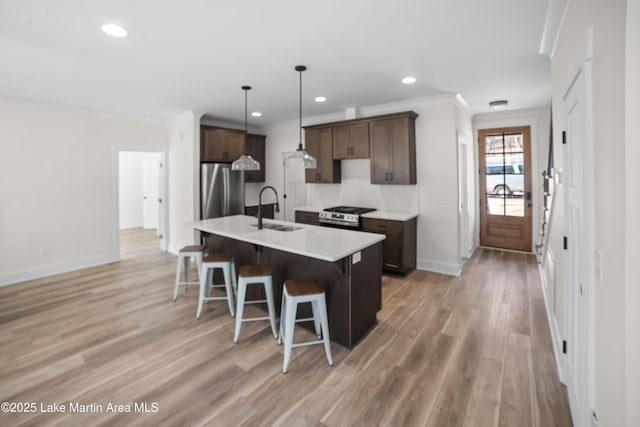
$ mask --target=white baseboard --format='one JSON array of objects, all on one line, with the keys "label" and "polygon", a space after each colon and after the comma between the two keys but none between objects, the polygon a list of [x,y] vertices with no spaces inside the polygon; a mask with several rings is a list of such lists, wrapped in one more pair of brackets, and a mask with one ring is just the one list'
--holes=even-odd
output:
[{"label": "white baseboard", "polygon": [[461,275],[462,267],[462,263],[449,263],[431,260],[423,259],[417,259],[417,269],[423,270],[450,275],[457,276]]},{"label": "white baseboard", "polygon": [[4,286],[49,276],[73,271],[105,264],[118,261],[117,257],[112,254],[104,254],[70,261],[40,266],[32,269],[18,271],[0,275],[0,286]]}]

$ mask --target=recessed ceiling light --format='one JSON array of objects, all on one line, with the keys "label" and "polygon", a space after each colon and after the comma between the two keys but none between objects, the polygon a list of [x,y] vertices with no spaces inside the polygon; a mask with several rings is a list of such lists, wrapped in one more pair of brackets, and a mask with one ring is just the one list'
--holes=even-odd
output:
[{"label": "recessed ceiling light", "polygon": [[412,84],[416,82],[416,78],[411,76],[408,76],[404,78],[403,77],[402,82],[404,84]]},{"label": "recessed ceiling light", "polygon": [[508,101],[506,100],[494,100],[496,101],[489,102],[489,104],[490,108],[494,109],[498,109],[507,107],[508,103]]},{"label": "recessed ceiling light", "polygon": [[322,103],[327,101],[327,98],[323,96],[318,96],[314,98],[315,102]]},{"label": "recessed ceiling light", "polygon": [[254,117],[261,117],[262,115],[262,113],[257,111],[253,112],[250,114]]},{"label": "recessed ceiling light", "polygon": [[114,37],[122,38],[127,37],[128,33],[125,29],[118,25],[114,24],[106,24],[102,26],[102,28],[103,32]]}]

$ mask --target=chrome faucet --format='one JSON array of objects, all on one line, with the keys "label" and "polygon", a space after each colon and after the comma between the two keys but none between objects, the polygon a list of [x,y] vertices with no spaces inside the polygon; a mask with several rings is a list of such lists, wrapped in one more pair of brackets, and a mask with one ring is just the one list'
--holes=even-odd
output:
[{"label": "chrome faucet", "polygon": [[261,190],[259,194],[258,217],[258,229],[262,229],[263,227],[262,206],[262,202],[261,200],[263,192],[267,189],[271,189],[274,193],[276,198],[276,201],[274,210],[275,212],[279,212],[278,194],[275,188],[271,186],[266,186],[261,189]]}]

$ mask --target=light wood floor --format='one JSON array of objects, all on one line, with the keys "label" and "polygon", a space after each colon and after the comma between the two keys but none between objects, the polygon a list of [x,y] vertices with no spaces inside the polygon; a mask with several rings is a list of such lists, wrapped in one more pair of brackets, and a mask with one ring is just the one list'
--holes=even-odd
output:
[{"label": "light wood floor", "polygon": [[[197,288],[182,292],[176,302],[171,301],[176,257],[154,250],[116,263],[0,288],[0,401],[38,403],[36,413],[0,413],[0,425],[120,426],[195,425],[224,426],[384,425],[401,426],[571,426],[566,390],[558,381],[535,256],[481,249],[465,264],[463,274],[457,278],[418,270],[406,278],[383,277],[383,305],[377,326],[351,351],[333,343],[334,367],[327,366],[321,346],[295,348],[288,374],[282,375],[282,348],[276,344],[265,322],[245,323],[238,345],[232,344],[233,322],[223,300],[207,304],[201,318],[196,320]],[[70,402],[86,405],[102,405],[101,412],[69,414]],[[40,404],[64,404],[68,412],[61,414],[41,413]],[[107,413],[109,403],[131,405],[131,413]],[[134,413],[134,403],[147,403],[151,412],[157,402],[157,412]],[[305,332],[298,330],[296,338],[304,338]]]},{"label": "light wood floor", "polygon": [[133,228],[120,231],[120,258],[123,259],[135,258],[140,256],[154,253],[159,251],[160,240],[156,233],[156,229],[151,229]]}]

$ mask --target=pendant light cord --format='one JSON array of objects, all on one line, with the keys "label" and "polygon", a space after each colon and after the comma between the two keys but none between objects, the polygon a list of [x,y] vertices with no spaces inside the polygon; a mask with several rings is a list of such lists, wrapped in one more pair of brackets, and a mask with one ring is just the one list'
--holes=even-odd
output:
[{"label": "pendant light cord", "polygon": [[302,73],[303,69],[300,69],[299,72],[300,87],[299,96],[299,145],[298,150],[302,150],[303,146],[302,145]]},{"label": "pendant light cord", "polygon": [[247,99],[248,89],[244,89],[245,93],[245,134],[248,133],[247,118],[247,103],[248,103]]}]

